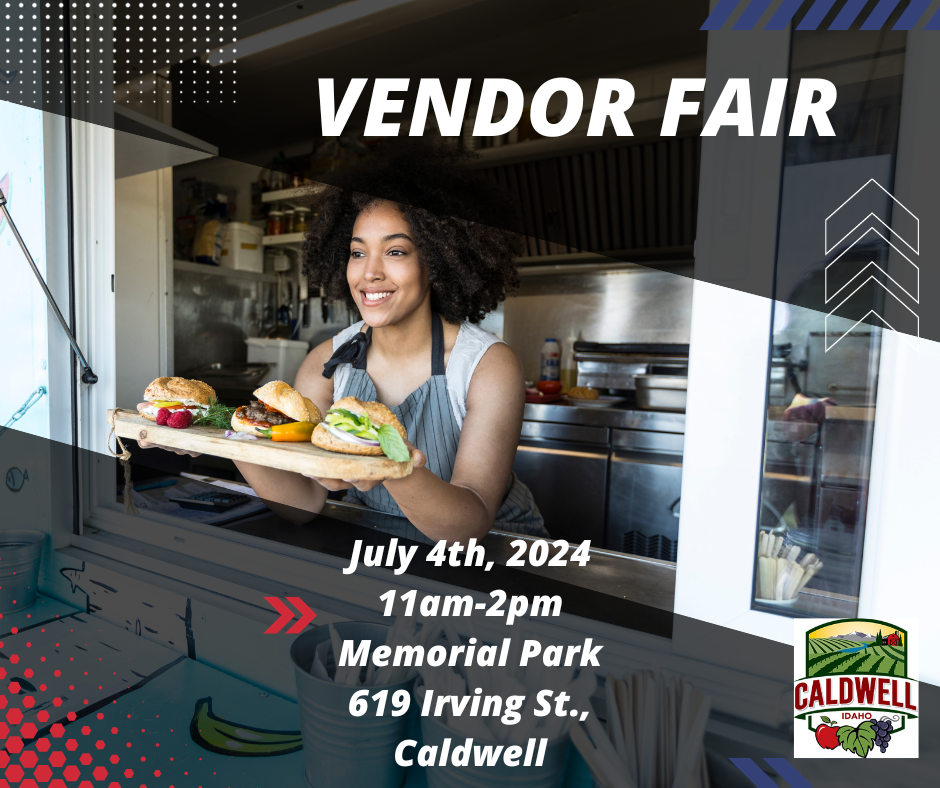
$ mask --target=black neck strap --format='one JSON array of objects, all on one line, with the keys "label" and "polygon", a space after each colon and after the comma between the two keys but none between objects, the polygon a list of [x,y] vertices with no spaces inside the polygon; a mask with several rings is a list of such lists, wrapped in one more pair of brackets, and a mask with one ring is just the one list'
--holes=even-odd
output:
[{"label": "black neck strap", "polygon": [[[443,321],[437,313],[432,313],[432,376],[446,375],[446,369],[444,355],[444,338]],[[358,354],[352,363],[353,368],[357,369],[366,370],[367,366],[367,354],[363,352]],[[371,343],[372,329],[370,326],[365,333],[365,346]]]}]

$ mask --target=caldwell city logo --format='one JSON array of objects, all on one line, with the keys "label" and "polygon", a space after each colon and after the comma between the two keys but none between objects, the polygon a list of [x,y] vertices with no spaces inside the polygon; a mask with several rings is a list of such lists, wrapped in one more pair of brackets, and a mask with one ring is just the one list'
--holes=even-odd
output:
[{"label": "caldwell city logo", "polygon": [[794,622],[794,656],[795,666],[794,702],[795,724],[794,756],[804,758],[837,757],[917,758],[919,753],[917,645],[911,641],[911,633],[916,630],[916,622],[906,620],[899,623],[860,619],[826,620],[797,618]]}]

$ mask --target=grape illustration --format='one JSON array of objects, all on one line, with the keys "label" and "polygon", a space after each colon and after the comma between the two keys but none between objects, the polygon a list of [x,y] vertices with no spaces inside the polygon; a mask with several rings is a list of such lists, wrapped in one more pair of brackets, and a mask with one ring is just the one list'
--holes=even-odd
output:
[{"label": "grape illustration", "polygon": [[891,732],[893,729],[893,724],[891,720],[883,717],[881,720],[873,723],[873,728],[876,734],[875,745],[879,747],[881,753],[885,753],[889,745],[891,738]]}]

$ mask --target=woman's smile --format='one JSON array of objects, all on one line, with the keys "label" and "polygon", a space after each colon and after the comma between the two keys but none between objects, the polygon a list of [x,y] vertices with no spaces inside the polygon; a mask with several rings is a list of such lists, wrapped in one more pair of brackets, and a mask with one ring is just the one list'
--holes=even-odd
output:
[{"label": "woman's smile", "polygon": [[394,291],[388,289],[378,290],[361,289],[362,301],[363,306],[371,308],[388,302],[390,298],[394,295]]}]

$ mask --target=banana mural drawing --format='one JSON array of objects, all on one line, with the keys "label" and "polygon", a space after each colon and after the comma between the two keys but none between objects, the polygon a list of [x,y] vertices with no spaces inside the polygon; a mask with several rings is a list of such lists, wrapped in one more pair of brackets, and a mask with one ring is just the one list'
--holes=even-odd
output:
[{"label": "banana mural drawing", "polygon": [[212,699],[210,695],[196,701],[194,713],[190,725],[190,734],[193,741],[201,747],[212,752],[225,755],[248,757],[277,756],[295,752],[302,749],[301,732],[269,730],[227,720],[216,716],[212,710]]}]

